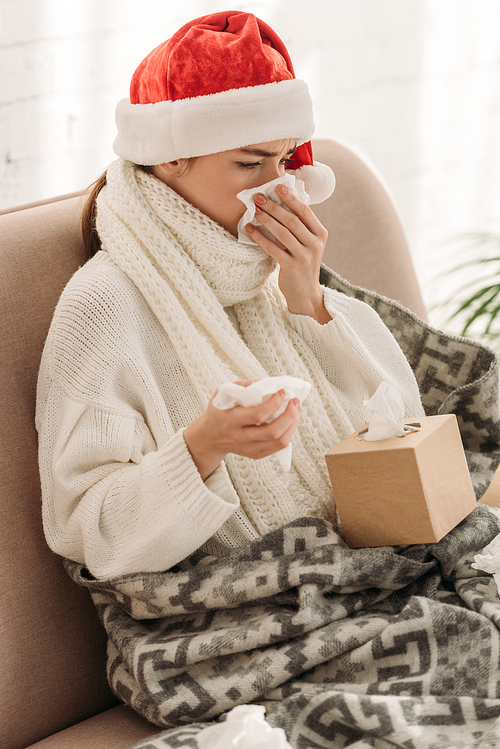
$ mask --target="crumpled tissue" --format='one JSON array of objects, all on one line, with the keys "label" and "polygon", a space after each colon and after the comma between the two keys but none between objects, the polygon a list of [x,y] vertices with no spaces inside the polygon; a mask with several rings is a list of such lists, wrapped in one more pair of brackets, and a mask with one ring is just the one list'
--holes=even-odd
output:
[{"label": "crumpled tissue", "polygon": [[247,209],[237,225],[238,237],[238,241],[243,244],[258,245],[248,234],[245,229],[245,226],[250,223],[258,227],[260,231],[273,241],[276,242],[276,238],[255,218],[255,207],[254,196],[258,193],[264,194],[280,205],[286,207],[276,192],[277,187],[281,184],[285,185],[291,193],[307,204],[310,204],[310,199],[305,190],[305,183],[288,172],[285,172],[285,174],[269,182],[254,188],[249,188],[238,193],[236,197],[245,204]]},{"label": "crumpled tissue", "polygon": [[364,405],[371,411],[373,415],[367,431],[359,435],[361,439],[368,441],[373,441],[380,440],[396,436],[403,436],[406,432],[404,421],[405,410],[403,401],[401,396],[394,386],[386,382],[382,382],[377,389],[373,396],[369,400],[364,401]]},{"label": "crumpled tissue", "polygon": [[[301,404],[312,388],[309,382],[286,375],[266,378],[255,382],[248,386],[239,385],[235,383],[228,383],[220,386],[212,404],[223,411],[238,406],[249,407],[259,405],[281,389],[285,390],[285,395],[281,404],[277,411],[267,420],[268,424],[283,413],[291,399],[298,398]],[[292,446],[290,442],[287,447],[277,452],[276,455],[284,472],[289,471],[291,466]]]},{"label": "crumpled tissue", "polygon": [[482,554],[474,555],[474,562],[471,564],[472,568],[492,574],[500,596],[500,533],[483,549]]},{"label": "crumpled tissue", "polygon": [[241,705],[232,709],[227,716],[225,722],[210,726],[199,732],[196,736],[199,749],[293,749],[287,740],[284,730],[280,728],[272,728],[264,718],[265,707],[257,705]]}]

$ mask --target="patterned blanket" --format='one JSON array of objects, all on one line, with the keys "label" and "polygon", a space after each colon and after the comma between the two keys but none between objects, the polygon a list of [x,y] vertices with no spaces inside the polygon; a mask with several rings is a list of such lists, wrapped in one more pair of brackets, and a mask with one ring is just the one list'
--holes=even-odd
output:
[{"label": "patterned blanket", "polygon": [[133,574],[108,583],[93,581],[79,564],[66,562],[71,577],[89,589],[109,636],[108,677],[118,696],[155,724],[174,728],[137,744],[136,749],[197,746],[195,735],[210,721],[236,705],[256,702],[266,706],[269,723],[283,728],[295,749],[379,748],[430,749],[497,749],[500,742],[500,600],[493,577],[470,568],[474,553],[492,540],[500,530],[500,515],[481,505],[439,544],[350,550],[328,523],[312,518],[300,519],[222,558],[200,558],[164,573]]},{"label": "patterned blanket", "polygon": [[[500,745],[500,599],[493,577],[471,568],[472,558],[500,532],[500,512],[481,505],[438,544],[353,550],[347,547],[336,529],[323,521],[304,517],[219,559],[198,554],[167,572],[134,574],[107,581],[96,581],[82,565],[65,560],[66,569],[74,581],[89,588],[108,635],[108,677],[113,690],[124,701],[164,731],[135,745],[135,749],[198,747],[195,734],[239,704],[256,703],[266,706],[269,724],[283,728],[294,749],[376,748],[433,749],[497,749]],[[500,422],[497,361],[492,351],[480,345],[433,330],[397,303],[352,286],[324,267],[321,282],[371,304],[395,335],[415,371],[427,414],[456,412],[477,497],[483,494],[500,460]]]}]

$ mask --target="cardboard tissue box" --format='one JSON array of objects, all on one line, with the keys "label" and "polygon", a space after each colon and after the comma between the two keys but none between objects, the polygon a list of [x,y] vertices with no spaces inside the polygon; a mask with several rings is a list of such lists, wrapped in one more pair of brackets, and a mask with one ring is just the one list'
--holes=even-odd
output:
[{"label": "cardboard tissue box", "polygon": [[352,548],[429,543],[438,542],[477,506],[455,414],[404,419],[404,424],[419,424],[420,428],[402,435],[370,441],[359,438],[367,428],[361,429],[334,447],[325,456],[337,507],[346,543]]}]

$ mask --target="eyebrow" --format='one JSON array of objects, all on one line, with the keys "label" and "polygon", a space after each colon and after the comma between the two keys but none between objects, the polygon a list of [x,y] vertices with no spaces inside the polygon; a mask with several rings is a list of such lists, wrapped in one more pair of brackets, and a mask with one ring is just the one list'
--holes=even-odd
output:
[{"label": "eyebrow", "polygon": [[[269,157],[275,157],[279,155],[280,151],[268,151],[263,149],[257,148],[246,148],[244,147],[239,149],[240,151],[245,153],[245,154],[257,156],[262,158]],[[293,146],[285,155],[289,156],[293,154],[297,150],[297,146]]]}]

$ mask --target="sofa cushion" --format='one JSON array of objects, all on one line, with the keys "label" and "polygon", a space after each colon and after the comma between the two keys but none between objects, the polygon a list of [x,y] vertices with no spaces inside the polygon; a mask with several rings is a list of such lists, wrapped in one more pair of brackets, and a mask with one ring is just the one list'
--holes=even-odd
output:
[{"label": "sofa cushion", "polygon": [[143,738],[159,733],[162,729],[154,726],[143,719],[128,706],[120,705],[96,716],[31,745],[25,749],[128,749]]}]

